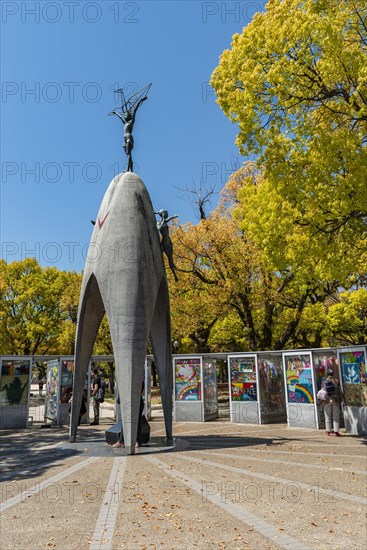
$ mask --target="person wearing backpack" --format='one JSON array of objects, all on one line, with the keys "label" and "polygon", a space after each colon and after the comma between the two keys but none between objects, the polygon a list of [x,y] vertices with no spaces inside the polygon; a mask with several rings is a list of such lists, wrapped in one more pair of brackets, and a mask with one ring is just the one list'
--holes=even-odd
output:
[{"label": "person wearing backpack", "polygon": [[323,388],[327,394],[327,398],[325,401],[324,408],[326,428],[326,436],[330,436],[331,432],[331,423],[333,422],[334,437],[340,437],[339,429],[340,419],[340,406],[343,396],[340,387],[339,381],[336,377],[335,379],[333,370],[329,369],[327,372],[327,376],[323,384]]}]

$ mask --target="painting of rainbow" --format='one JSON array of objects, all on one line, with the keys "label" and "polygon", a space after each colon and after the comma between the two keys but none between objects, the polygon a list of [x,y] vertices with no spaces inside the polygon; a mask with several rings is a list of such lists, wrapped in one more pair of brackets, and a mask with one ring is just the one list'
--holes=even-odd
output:
[{"label": "painting of rainbow", "polygon": [[290,356],[285,356],[287,385],[288,403],[295,403],[314,404],[314,397],[312,381],[312,372],[310,358],[308,355]]}]

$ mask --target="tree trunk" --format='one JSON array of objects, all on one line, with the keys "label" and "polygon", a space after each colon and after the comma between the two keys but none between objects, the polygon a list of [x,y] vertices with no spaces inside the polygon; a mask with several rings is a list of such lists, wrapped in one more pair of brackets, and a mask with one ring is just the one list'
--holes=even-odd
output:
[{"label": "tree trunk", "polygon": [[303,310],[305,306],[308,296],[307,291],[301,298],[298,304],[297,309],[296,316],[294,320],[290,321],[286,329],[281,337],[275,342],[274,346],[274,350],[285,349],[287,343],[289,339],[293,336],[301,318]]}]

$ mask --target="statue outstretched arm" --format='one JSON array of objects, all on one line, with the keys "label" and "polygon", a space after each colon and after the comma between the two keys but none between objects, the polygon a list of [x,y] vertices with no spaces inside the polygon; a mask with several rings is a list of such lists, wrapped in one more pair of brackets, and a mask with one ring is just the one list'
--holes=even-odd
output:
[{"label": "statue outstretched arm", "polygon": [[110,115],[114,115],[118,116],[118,117],[125,125],[125,120],[123,116],[119,113],[117,111],[113,110],[113,111],[108,114]]}]

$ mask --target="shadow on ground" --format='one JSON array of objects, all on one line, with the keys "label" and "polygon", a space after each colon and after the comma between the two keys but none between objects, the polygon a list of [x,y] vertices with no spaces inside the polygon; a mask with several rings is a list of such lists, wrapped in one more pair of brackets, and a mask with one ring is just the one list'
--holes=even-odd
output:
[{"label": "shadow on ground", "polygon": [[270,446],[275,444],[279,445],[290,442],[288,438],[257,437],[246,436],[206,435],[196,435],[194,436],[182,436],[180,440],[186,441],[187,445],[184,450],[188,450],[192,451],[197,450],[211,450],[224,449],[239,448],[251,446]]},{"label": "shadow on ground", "polygon": [[79,449],[62,449],[61,444],[67,439],[67,429],[63,428],[55,428],[43,429],[39,426],[36,427],[32,427],[27,430],[2,430],[0,433],[1,470],[0,475],[0,481],[7,481],[22,478],[30,478],[41,475],[50,468],[60,463],[67,458],[83,454]]},{"label": "shadow on ground", "polygon": [[[42,474],[54,466],[60,464],[69,457],[116,457],[126,454],[124,448],[116,449],[106,444],[105,435],[107,425],[96,428],[85,425],[79,428],[76,442],[70,444],[68,434],[68,427],[55,427],[43,429],[39,426],[33,426],[27,430],[19,430],[15,432],[10,430],[4,430],[0,432],[0,450],[2,461],[0,480],[5,481],[31,478]],[[142,446],[136,450],[136,454],[152,454],[193,451],[228,449],[244,449],[248,447],[273,447],[296,442],[305,443],[304,439],[298,437],[282,436],[277,435],[264,437],[233,435],[199,435],[180,435],[174,438],[174,442],[166,443],[164,436],[151,436],[150,444]],[[365,445],[367,440],[359,438],[360,444]]]},{"label": "shadow on ground", "polygon": [[[192,451],[198,450],[239,449],[251,446],[264,446],[279,445],[289,442],[289,438],[272,438],[217,435],[210,435],[180,436],[174,438],[173,443],[166,441],[164,436],[155,436],[151,436],[149,444],[143,445],[136,450],[136,455],[145,454],[153,454]],[[72,443],[65,442],[61,449],[78,449],[86,455],[89,456],[111,457],[125,455],[125,451],[123,447],[116,449],[111,446],[106,444],[104,432],[100,430],[93,432],[84,430],[79,432],[76,442]]]}]

